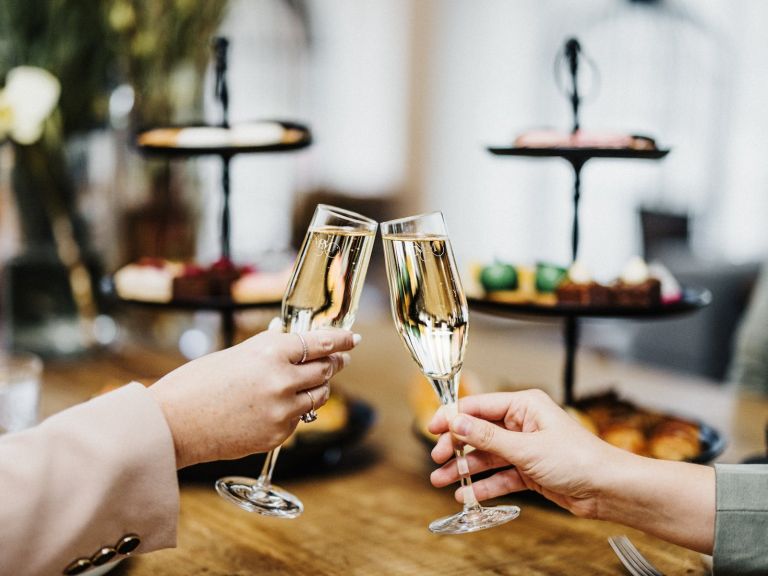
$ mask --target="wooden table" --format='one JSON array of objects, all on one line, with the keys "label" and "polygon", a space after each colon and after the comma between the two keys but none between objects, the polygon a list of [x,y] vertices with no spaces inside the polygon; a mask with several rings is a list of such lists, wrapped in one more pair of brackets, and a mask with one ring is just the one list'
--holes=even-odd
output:
[{"label": "wooden table", "polygon": [[[463,536],[434,536],[426,530],[429,520],[458,511],[452,489],[436,490],[427,481],[432,466],[425,447],[411,432],[411,418],[406,397],[417,371],[384,313],[360,319],[356,328],[364,337],[350,367],[338,378],[340,387],[374,405],[379,419],[364,444],[376,457],[364,468],[282,482],[279,461],[275,480],[301,497],[307,510],[296,520],[269,519],[240,510],[216,496],[211,485],[182,485],[178,548],[130,558],[111,573],[116,576],[269,575],[500,574],[550,575],[575,574],[625,574],[605,540],[610,535],[627,533],[643,552],[666,574],[704,574],[708,572],[697,554],[630,529],[608,523],[578,519],[536,497],[518,495],[503,499],[522,506],[522,516],[503,527]],[[728,435],[731,444],[721,460],[737,461],[745,455],[763,450],[763,427],[768,418],[768,402],[707,381],[630,365],[586,352],[580,358],[578,377],[580,392],[610,385],[643,403],[698,416]],[[487,320],[474,316],[466,366],[489,388],[505,385],[541,387],[558,396],[562,355],[554,328]],[[179,363],[179,358],[154,352],[127,349],[117,353],[75,362],[47,363],[43,412],[50,413],[87,397],[104,385],[139,378],[156,378]],[[257,470],[243,470],[243,475],[255,474]]]}]

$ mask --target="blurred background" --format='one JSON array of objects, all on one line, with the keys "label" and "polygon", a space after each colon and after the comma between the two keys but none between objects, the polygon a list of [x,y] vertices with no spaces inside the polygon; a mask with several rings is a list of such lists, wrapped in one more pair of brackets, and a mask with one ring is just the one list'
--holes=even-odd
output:
[{"label": "blurred background", "polygon": [[[143,158],[132,139],[141,127],[221,120],[214,94],[210,38],[219,35],[229,38],[230,121],[272,118],[303,121],[313,129],[314,145],[299,154],[239,156],[232,163],[232,247],[234,261],[272,267],[291,259],[317,201],[348,207],[379,220],[430,210],[443,210],[468,287],[473,265],[494,261],[569,263],[573,175],[566,162],[500,159],[485,151],[488,145],[510,145],[517,134],[536,128],[571,129],[571,110],[555,79],[555,59],[567,37],[576,36],[594,66],[586,80],[581,122],[583,130],[648,135],[672,152],[661,162],[602,161],[584,167],[580,258],[599,280],[615,278],[631,255],[662,261],[683,284],[710,288],[714,304],[693,317],[658,323],[598,323],[585,326],[583,343],[600,351],[722,380],[750,378],[734,366],[736,356],[754,357],[768,347],[759,315],[757,280],[768,249],[768,143],[768,66],[763,22],[768,21],[768,4],[759,0],[547,0],[485,0],[103,0],[6,0],[0,8],[0,82],[17,65],[39,66],[54,75],[62,87],[57,105],[35,142],[18,142],[11,134],[0,148],[0,255],[3,345],[50,355],[77,355],[134,338],[167,349],[179,349],[189,358],[217,347],[217,315],[122,312],[101,297],[101,278],[144,256],[213,262],[218,258],[221,163],[216,158],[176,161]],[[360,314],[388,314],[381,253],[377,243]],[[83,337],[82,316],[91,318],[92,338]],[[479,326],[496,322],[474,314]],[[244,327],[263,325],[263,314]]]}]

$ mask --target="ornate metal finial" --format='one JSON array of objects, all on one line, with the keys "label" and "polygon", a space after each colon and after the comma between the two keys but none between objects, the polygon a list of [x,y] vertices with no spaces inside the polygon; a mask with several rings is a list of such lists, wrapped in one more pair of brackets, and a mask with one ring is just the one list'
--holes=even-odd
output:
[{"label": "ornate metal finial", "polygon": [[[579,81],[580,65],[582,61],[587,63],[593,74],[593,83],[596,87],[598,80],[598,72],[594,63],[585,53],[579,41],[574,37],[567,39],[563,47],[556,57],[555,66],[555,75],[557,84],[560,89],[567,97],[570,103],[573,116],[572,133],[580,129],[580,107],[584,99],[583,91],[580,90]],[[566,87],[564,77],[563,70],[565,68],[570,85]]]},{"label": "ornate metal finial", "polygon": [[215,84],[214,89],[216,99],[221,103],[222,109],[222,127],[229,128],[229,98],[227,81],[226,77],[227,69],[227,55],[229,43],[228,39],[224,37],[215,37],[213,40],[213,46],[215,61]]},{"label": "ornate metal finial", "polygon": [[578,39],[571,38],[566,41],[564,49],[565,56],[568,62],[568,66],[571,78],[572,86],[570,98],[573,116],[573,126],[572,131],[575,132],[580,128],[579,113],[579,108],[581,101],[578,88],[578,61],[581,48]]}]

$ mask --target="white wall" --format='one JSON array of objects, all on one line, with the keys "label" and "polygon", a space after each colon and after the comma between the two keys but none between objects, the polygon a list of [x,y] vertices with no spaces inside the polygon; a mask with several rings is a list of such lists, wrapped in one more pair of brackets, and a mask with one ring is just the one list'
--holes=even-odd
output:
[{"label": "white wall", "polygon": [[[486,145],[510,143],[516,134],[530,128],[548,126],[567,130],[570,126],[569,106],[554,84],[552,61],[568,35],[577,35],[601,72],[599,93],[583,105],[583,129],[647,133],[673,150],[662,162],[594,161],[584,169],[581,256],[599,277],[615,276],[627,258],[640,250],[636,209],[645,206],[682,211],[694,216],[695,245],[701,256],[739,261],[761,258],[768,252],[768,172],[766,134],[768,130],[768,65],[762,23],[768,21],[768,3],[757,0],[664,0],[655,8],[619,0],[548,1],[528,0],[308,0],[311,34],[309,46],[284,3],[277,0],[235,0],[223,31],[232,38],[232,120],[267,116],[307,119],[317,136],[313,149],[298,155],[237,158],[233,175],[233,246],[243,257],[287,245],[288,221],[295,192],[322,187],[354,195],[388,195],[405,190],[413,208],[444,210],[461,264],[498,257],[518,262],[569,261],[572,173],[563,161],[499,159],[485,152]],[[218,174],[210,167],[202,253],[215,256],[218,231]]]},{"label": "white wall", "polygon": [[[695,219],[696,244],[710,255],[734,259],[752,258],[767,250],[763,233],[745,232],[743,224],[768,216],[763,196],[750,191],[768,188],[768,173],[764,167],[745,170],[746,165],[761,166],[758,154],[724,156],[724,147],[744,140],[742,115],[747,115],[753,124],[749,134],[759,133],[768,121],[768,115],[754,101],[743,107],[739,85],[751,60],[768,55],[768,45],[759,47],[758,15],[768,16],[768,5],[745,1],[735,3],[668,0],[656,8],[611,0],[594,0],[580,3],[489,0],[480,4],[458,0],[432,0],[435,28],[431,85],[429,163],[423,183],[428,207],[444,209],[460,259],[487,261],[495,256],[518,262],[542,260],[569,261],[572,172],[563,161],[495,158],[483,150],[487,144],[507,144],[522,130],[545,126],[568,130],[571,122],[569,105],[554,84],[553,61],[565,38],[575,34],[600,70],[599,92],[582,106],[582,127],[586,130],[650,134],[673,152],[662,162],[592,161],[583,171],[581,257],[597,276],[615,276],[627,258],[640,250],[636,208],[646,206],[689,212]],[[738,185],[738,179],[751,178],[747,186]],[[768,81],[759,86],[759,95],[768,89]],[[725,166],[739,166],[737,175]],[[744,19],[756,23],[745,27]]]}]

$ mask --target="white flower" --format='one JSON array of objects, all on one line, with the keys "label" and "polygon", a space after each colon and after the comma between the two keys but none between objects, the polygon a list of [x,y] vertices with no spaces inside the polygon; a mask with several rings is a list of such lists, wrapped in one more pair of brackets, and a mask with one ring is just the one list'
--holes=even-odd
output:
[{"label": "white flower", "polygon": [[44,122],[53,111],[58,101],[61,89],[59,81],[49,72],[41,68],[26,66],[20,66],[9,71],[4,90],[0,91],[0,140],[7,135],[20,144],[28,145],[37,141],[42,135]]}]

